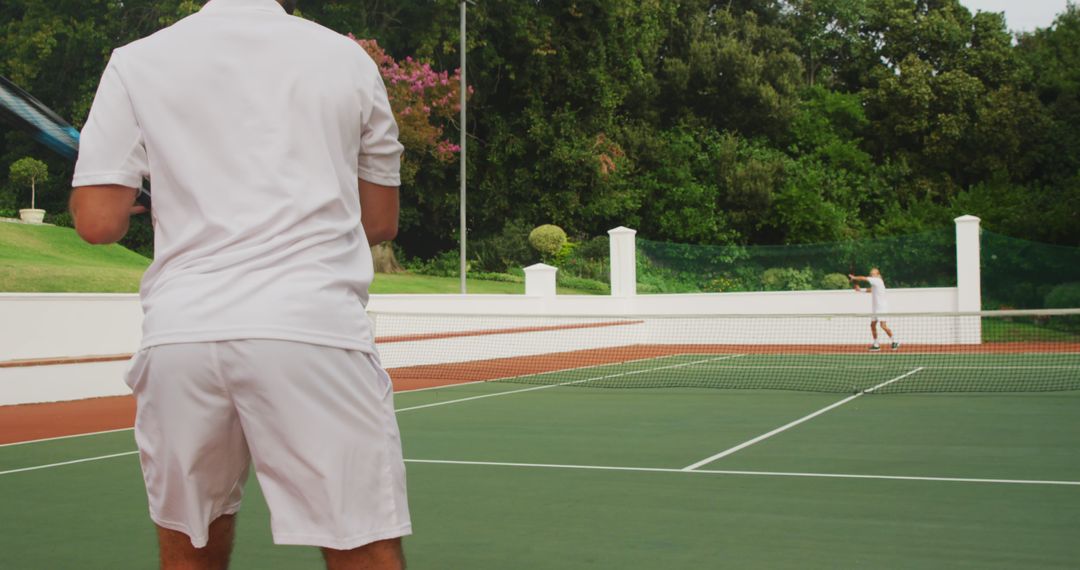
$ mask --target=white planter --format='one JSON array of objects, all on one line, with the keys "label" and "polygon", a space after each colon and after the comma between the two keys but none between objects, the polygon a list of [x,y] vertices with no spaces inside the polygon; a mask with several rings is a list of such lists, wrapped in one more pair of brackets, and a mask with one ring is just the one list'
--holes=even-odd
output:
[{"label": "white planter", "polygon": [[33,224],[42,224],[46,212],[42,209],[20,209],[19,212],[20,218],[23,222]]}]

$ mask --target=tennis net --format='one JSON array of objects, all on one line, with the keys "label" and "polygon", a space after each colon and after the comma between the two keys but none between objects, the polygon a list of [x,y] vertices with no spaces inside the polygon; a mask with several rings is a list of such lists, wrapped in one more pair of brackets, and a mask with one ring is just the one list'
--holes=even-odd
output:
[{"label": "tennis net", "polygon": [[532,316],[371,313],[380,354],[400,390],[486,381],[531,385],[594,388],[691,388],[785,390],[840,393],[1035,392],[1080,390],[1080,309],[880,315],[877,350],[871,350],[871,315]]}]

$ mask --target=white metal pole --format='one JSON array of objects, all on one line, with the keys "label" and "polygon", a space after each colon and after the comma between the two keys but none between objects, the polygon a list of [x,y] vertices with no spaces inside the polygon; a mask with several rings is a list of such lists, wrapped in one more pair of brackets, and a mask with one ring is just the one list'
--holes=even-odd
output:
[{"label": "white metal pole", "polygon": [[466,71],[466,0],[461,0],[460,5],[460,197],[460,258],[459,262],[460,282],[460,293],[467,294],[466,275],[466,151],[466,108],[467,94]]}]

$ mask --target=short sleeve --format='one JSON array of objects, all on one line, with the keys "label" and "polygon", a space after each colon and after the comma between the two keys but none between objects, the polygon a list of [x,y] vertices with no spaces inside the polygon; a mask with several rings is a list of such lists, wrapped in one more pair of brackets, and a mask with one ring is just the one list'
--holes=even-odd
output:
[{"label": "short sleeve", "polygon": [[360,178],[371,183],[387,186],[400,186],[400,159],[404,148],[398,140],[399,131],[388,98],[384,83],[376,68],[372,65],[374,78],[369,108],[364,115],[361,144],[358,159],[358,173]]},{"label": "short sleeve", "polygon": [[87,121],[81,132],[79,151],[72,183],[73,187],[92,185],[115,184],[135,188],[141,187],[143,179],[149,177],[148,160],[142,133],[135,114],[131,99],[118,70],[117,57],[115,52],[101,78]]}]

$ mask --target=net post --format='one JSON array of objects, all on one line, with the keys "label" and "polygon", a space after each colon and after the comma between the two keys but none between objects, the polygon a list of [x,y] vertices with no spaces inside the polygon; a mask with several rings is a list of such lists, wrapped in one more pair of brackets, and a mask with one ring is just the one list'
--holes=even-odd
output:
[{"label": "net post", "polygon": [[554,297],[557,293],[556,282],[557,268],[543,263],[538,263],[524,268],[525,278],[525,296],[550,297]]},{"label": "net post", "polygon": [[[981,296],[980,217],[965,215],[954,219],[956,235],[957,281],[957,310],[963,312],[976,312],[982,309]],[[957,323],[957,342],[965,344],[981,344],[981,320],[976,317],[963,317]]]},{"label": "net post", "polygon": [[636,295],[636,245],[635,240],[636,230],[620,226],[608,231],[610,239],[610,279],[611,297],[632,297]]}]

